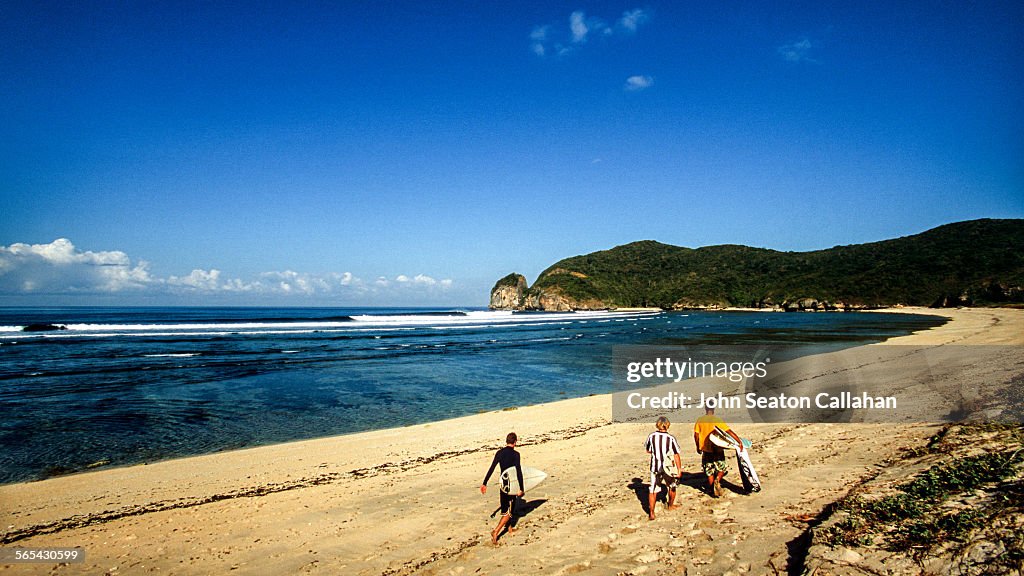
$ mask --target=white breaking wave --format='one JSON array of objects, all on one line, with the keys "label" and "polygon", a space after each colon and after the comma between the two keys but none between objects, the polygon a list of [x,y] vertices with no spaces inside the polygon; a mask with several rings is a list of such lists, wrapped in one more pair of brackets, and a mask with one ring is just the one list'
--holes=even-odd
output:
[{"label": "white breaking wave", "polygon": [[0,326],[0,339],[23,338],[59,338],[137,336],[209,336],[327,332],[332,333],[413,330],[424,328],[436,329],[499,328],[521,325],[527,326],[547,326],[592,321],[616,321],[649,319],[662,313],[653,311],[625,312],[609,311],[551,312],[519,313],[508,311],[471,311],[456,315],[432,314],[388,315],[354,315],[351,321],[306,321],[272,322],[143,324],[106,324],[92,323],[66,324],[66,330],[50,332],[23,332],[21,326]]},{"label": "white breaking wave", "polygon": [[284,328],[297,330],[327,328],[340,328],[352,324],[348,322],[338,322],[311,321],[307,322],[258,322],[236,323],[194,323],[172,324],[66,324],[67,330],[78,332],[103,331],[110,332],[159,331],[234,330],[252,331],[257,330],[279,330]]},{"label": "white breaking wave", "polygon": [[397,324],[415,326],[429,325],[433,327],[467,325],[468,324],[498,326],[510,324],[550,322],[559,321],[585,321],[603,318],[624,318],[634,319],[645,316],[656,316],[661,312],[633,312],[599,311],[521,313],[509,311],[476,311],[457,316],[431,315],[400,315],[390,316],[360,315],[352,316],[353,320],[361,325],[393,325]]},{"label": "white breaking wave", "polygon": [[351,315],[352,320],[362,324],[385,325],[397,324],[410,325],[417,325],[435,323],[443,324],[456,323],[496,321],[512,320],[514,313],[510,311],[471,311],[449,316],[442,314],[381,315]]},{"label": "white breaking wave", "polygon": [[530,327],[536,327],[558,325],[570,325],[574,322],[566,321],[559,321],[555,322],[524,322],[496,324],[475,324],[453,325],[440,325],[430,326],[431,329],[440,330],[454,330],[465,329],[488,328],[506,328],[515,325]]}]

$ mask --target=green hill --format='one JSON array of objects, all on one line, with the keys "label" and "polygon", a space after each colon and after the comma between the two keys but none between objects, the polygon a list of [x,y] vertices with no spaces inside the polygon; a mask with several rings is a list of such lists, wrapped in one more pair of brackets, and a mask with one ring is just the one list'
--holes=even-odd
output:
[{"label": "green hill", "polygon": [[999,304],[1024,301],[1024,219],[1002,220],[983,219],[945,225],[920,234],[889,240],[809,252],[786,252],[735,245],[710,246],[695,249],[673,246],[647,240],[564,259],[545,269],[529,288],[519,274],[510,274],[498,282],[492,291],[492,308],[560,310],[625,307],[697,308],[734,306],[797,309],[841,309],[883,307],[897,304],[935,306]]}]

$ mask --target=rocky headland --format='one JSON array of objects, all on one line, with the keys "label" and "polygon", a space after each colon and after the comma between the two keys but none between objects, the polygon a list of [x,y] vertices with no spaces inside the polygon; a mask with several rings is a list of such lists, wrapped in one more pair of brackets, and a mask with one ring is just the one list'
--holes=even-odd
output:
[{"label": "rocky headland", "polygon": [[945,225],[916,235],[872,243],[842,246],[812,252],[786,252],[736,245],[711,246],[694,249],[647,241],[634,242],[608,250],[563,259],[543,271],[531,287],[523,275],[514,272],[497,281],[490,293],[491,309],[561,311],[648,307],[670,310],[742,308],[784,311],[846,311],[908,306],[950,307],[1024,304],[1024,220],[983,219]]}]

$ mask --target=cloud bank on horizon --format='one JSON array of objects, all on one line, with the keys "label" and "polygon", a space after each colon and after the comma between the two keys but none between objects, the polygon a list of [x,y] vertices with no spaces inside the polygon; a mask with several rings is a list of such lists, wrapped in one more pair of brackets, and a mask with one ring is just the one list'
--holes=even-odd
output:
[{"label": "cloud bank on horizon", "polygon": [[438,296],[454,286],[453,279],[438,279],[422,273],[411,276],[400,274],[392,278],[381,276],[371,280],[365,280],[348,271],[318,274],[289,270],[264,272],[251,279],[226,277],[219,269],[194,269],[187,275],[158,277],[150,271],[150,264],[144,260],[134,260],[124,251],[99,251],[81,250],[65,237],[46,244],[16,243],[0,247],[0,295],[90,295],[141,294],[164,295],[241,295],[264,296],[347,297],[357,301],[382,297],[403,296]]}]

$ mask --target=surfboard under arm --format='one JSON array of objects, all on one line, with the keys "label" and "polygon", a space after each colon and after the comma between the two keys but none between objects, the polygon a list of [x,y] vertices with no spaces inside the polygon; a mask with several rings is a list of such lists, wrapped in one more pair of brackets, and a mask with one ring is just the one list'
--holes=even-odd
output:
[{"label": "surfboard under arm", "polygon": [[[538,469],[526,466],[521,466],[524,485],[521,490],[525,492],[535,487],[548,477],[546,473]],[[501,491],[507,494],[517,494],[520,490],[518,479],[514,467],[505,470],[500,474],[501,487]]]}]

